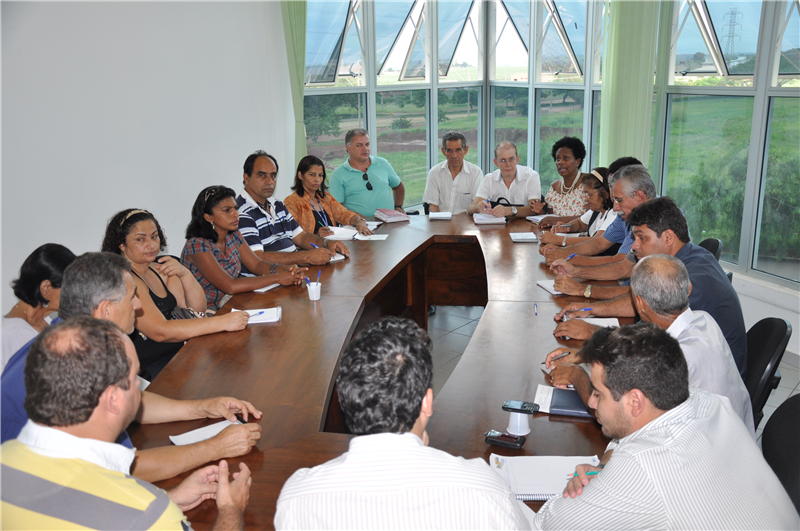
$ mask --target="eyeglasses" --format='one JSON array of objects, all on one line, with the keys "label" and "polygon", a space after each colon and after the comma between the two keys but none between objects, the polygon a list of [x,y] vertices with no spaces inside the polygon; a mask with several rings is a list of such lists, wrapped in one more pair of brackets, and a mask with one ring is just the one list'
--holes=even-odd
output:
[{"label": "eyeglasses", "polygon": [[497,160],[497,161],[499,165],[503,165],[507,163],[515,163],[516,161],[516,156],[515,158],[507,159],[501,159]]},{"label": "eyeglasses", "polygon": [[365,182],[366,180],[366,187],[368,191],[372,191],[373,190],[373,186],[372,185],[369,181],[369,178],[367,173],[363,173],[362,177]]},{"label": "eyeglasses", "polygon": [[207,202],[209,198],[210,197],[214,195],[220,191],[220,188],[215,186],[208,189],[205,193],[204,202]]},{"label": "eyeglasses", "polygon": [[625,198],[624,197],[618,198],[620,197],[613,197],[612,199],[614,203],[621,204]]}]

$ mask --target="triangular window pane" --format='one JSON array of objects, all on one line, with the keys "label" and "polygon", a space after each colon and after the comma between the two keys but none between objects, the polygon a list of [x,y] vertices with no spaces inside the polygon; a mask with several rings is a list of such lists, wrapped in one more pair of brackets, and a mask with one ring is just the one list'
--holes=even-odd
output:
[{"label": "triangular window pane", "polygon": [[421,25],[420,24],[419,38],[415,38],[413,42],[413,48],[404,79],[415,78],[425,78],[425,51],[423,42],[425,33],[425,23],[424,19]]},{"label": "triangular window pane", "polygon": [[439,73],[445,76],[447,75],[457,46],[461,38],[473,2],[461,0],[440,0],[438,4],[439,60]]},{"label": "triangular window pane", "polygon": [[797,1],[790,1],[786,9],[791,9],[791,14],[783,36],[781,48],[781,54],[779,66],[779,75],[785,75],[800,74],[800,20],[799,7]]},{"label": "triangular window pane", "polygon": [[[361,44],[358,33],[358,28],[355,19],[351,24],[347,34],[341,63],[338,71],[339,76],[343,76],[363,79],[362,75],[362,55]],[[360,17],[360,9],[356,16]],[[364,84],[360,82],[356,84]]]},{"label": "triangular window pane", "polygon": [[375,2],[376,42],[376,47],[377,69],[380,72],[387,57],[392,47],[396,41],[404,23],[410,14],[415,1],[384,2]]},{"label": "triangular window pane", "polygon": [[[689,12],[686,21],[676,43],[675,74],[685,75],[687,73],[696,73],[717,74],[716,68],[712,60],[712,57],[703,38],[693,14]],[[682,21],[686,13],[682,11],[679,17],[679,23]],[[685,9],[690,9],[687,3]]]},{"label": "triangular window pane", "polygon": [[[550,20],[546,29],[546,33],[542,48],[542,73],[548,73],[554,76],[566,74],[577,74],[573,64],[551,20]],[[558,81],[559,77],[554,77],[551,81]]]},{"label": "triangular window pane", "polygon": [[342,45],[344,29],[350,5],[350,1],[331,0],[319,1],[309,0],[307,5],[306,68],[306,83],[334,83],[337,64]]},{"label": "triangular window pane", "polygon": [[755,70],[755,60],[758,42],[758,37],[762,6],[762,2],[752,2],[748,1],[738,2],[710,0],[705,2],[715,34],[730,74],[741,75],[753,75]]},{"label": "triangular window pane", "polygon": [[503,3],[514,27],[526,50],[530,49],[529,45],[530,23],[530,1],[504,0]]},{"label": "triangular window pane", "polygon": [[586,46],[586,22],[587,6],[585,1],[565,1],[556,3],[557,10],[581,70],[584,70],[584,58]]}]

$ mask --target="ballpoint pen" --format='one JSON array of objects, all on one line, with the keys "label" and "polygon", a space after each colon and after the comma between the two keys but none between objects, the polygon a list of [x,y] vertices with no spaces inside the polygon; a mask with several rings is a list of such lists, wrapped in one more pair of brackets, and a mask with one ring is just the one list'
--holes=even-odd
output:
[{"label": "ballpoint pen", "polygon": [[577,255],[577,253],[573,253],[568,257],[564,259],[564,262],[566,262],[568,261]]},{"label": "ballpoint pen", "polygon": [[[555,361],[559,360],[571,354],[571,351],[567,351],[563,353],[558,355],[551,360],[551,363]],[[547,361],[543,361],[542,364],[545,364],[546,362]]]},{"label": "ballpoint pen", "polygon": [[538,307],[536,303],[534,303],[534,308],[535,316],[538,316]]},{"label": "ballpoint pen", "polygon": [[[600,471],[590,471],[585,473],[588,476],[593,476],[599,474]],[[578,477],[578,475],[576,471],[574,474],[570,475],[568,475],[569,478]]]},{"label": "ballpoint pen", "polygon": [[317,244],[311,243],[310,244],[311,246],[316,249],[319,249],[319,246],[315,245]]},{"label": "ballpoint pen", "polygon": [[319,283],[321,274],[321,270],[322,269],[318,270],[317,281],[315,282]]}]

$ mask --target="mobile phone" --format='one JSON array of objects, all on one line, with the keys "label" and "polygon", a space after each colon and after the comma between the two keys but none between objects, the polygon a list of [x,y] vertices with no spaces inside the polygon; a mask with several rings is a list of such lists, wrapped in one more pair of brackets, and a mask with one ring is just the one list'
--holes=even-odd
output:
[{"label": "mobile phone", "polygon": [[527,402],[516,400],[508,400],[503,403],[502,410],[506,411],[531,414],[531,415],[537,413],[539,409],[539,405],[535,403],[531,402]]},{"label": "mobile phone", "polygon": [[504,433],[494,432],[490,432],[491,434],[486,436],[485,441],[488,444],[499,446],[512,449],[520,449],[526,441],[526,436],[516,436]]}]

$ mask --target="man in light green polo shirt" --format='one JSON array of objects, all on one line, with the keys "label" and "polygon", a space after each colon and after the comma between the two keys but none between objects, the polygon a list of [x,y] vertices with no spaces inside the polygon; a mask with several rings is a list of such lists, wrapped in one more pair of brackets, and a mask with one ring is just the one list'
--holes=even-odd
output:
[{"label": "man in light green polo shirt", "polygon": [[350,157],[331,174],[329,189],[331,194],[348,209],[365,217],[374,215],[376,209],[395,209],[403,213],[403,203],[405,195],[405,189],[399,177],[385,158],[370,156],[370,140],[366,129],[354,129],[347,132],[345,138],[345,147]]}]

